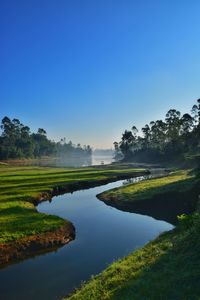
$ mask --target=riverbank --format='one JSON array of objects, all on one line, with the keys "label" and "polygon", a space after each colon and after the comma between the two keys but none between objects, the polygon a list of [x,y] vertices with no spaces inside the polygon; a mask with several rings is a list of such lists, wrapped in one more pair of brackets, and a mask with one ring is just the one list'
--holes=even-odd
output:
[{"label": "riverbank", "polygon": [[[200,256],[199,252],[200,242],[199,234],[200,230],[200,215],[197,208],[194,213],[188,216],[184,215],[180,218],[179,223],[175,229],[162,235],[142,248],[132,253],[128,256],[110,265],[105,271],[94,277],[66,299],[74,300],[93,299],[91,300],[122,299],[153,299],[199,299],[200,295]],[[123,200],[130,203],[139,202],[149,198],[150,202],[157,195],[161,195],[162,191],[173,197],[173,193],[179,192],[183,195],[191,190],[199,191],[199,178],[186,171],[181,171],[172,174],[168,177],[164,178],[152,179],[138,183],[129,185],[100,194],[99,197],[104,201],[113,201],[123,203]],[[193,201],[192,197],[189,198],[188,201]],[[198,199],[196,197],[196,208]],[[166,184],[162,181],[166,179]]]},{"label": "riverbank", "polygon": [[29,167],[25,166],[17,167],[1,165],[0,170],[1,181],[0,182],[0,247],[1,251],[0,260],[0,265],[23,258],[33,254],[36,254],[44,250],[49,250],[64,244],[75,238],[75,230],[73,224],[67,221],[55,216],[38,213],[35,206],[40,202],[48,199],[49,201],[55,195],[103,184],[124,178],[128,178],[148,173],[143,169],[136,169],[125,166],[127,165],[111,166],[106,166],[74,169],[76,168],[67,169],[42,167]]},{"label": "riverbank", "polygon": [[187,192],[187,190],[191,190],[191,188],[195,185],[196,181],[195,175],[190,173],[191,172],[187,170],[183,170],[185,171],[180,171],[172,172],[166,177],[147,179],[149,180],[142,181],[136,184],[130,184],[123,187],[107,191],[101,194],[97,195],[100,200],[111,203],[112,201],[117,204],[132,204],[136,201],[142,201],[146,199],[150,201],[158,195],[169,193],[173,193],[177,191],[183,192]]},{"label": "riverbank", "polygon": [[156,219],[162,219],[174,225],[177,223],[177,215],[185,213],[192,213],[196,207],[196,203],[199,193],[199,180],[188,170],[184,170],[180,171],[172,172],[166,177],[164,177],[142,181],[137,184],[133,184],[127,185],[119,189],[115,189],[107,191],[96,196],[106,204],[125,211],[129,212],[149,215]]},{"label": "riverbank", "polygon": [[62,227],[56,228],[52,231],[46,231],[46,232],[28,236],[20,239],[18,239],[12,242],[4,243],[0,244],[0,261],[2,266],[5,266],[10,263],[18,260],[22,260],[31,256],[34,256],[49,251],[55,250],[59,247],[68,243],[75,238],[75,229],[73,225],[69,222],[65,221]]}]

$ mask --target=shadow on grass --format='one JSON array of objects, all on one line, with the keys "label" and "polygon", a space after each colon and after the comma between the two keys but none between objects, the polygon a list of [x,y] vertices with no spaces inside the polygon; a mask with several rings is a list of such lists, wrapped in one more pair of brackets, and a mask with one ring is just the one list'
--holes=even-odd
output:
[{"label": "shadow on grass", "polygon": [[196,208],[198,200],[198,196],[200,191],[200,184],[195,180],[190,178],[180,181],[176,183],[167,184],[163,189],[159,188],[159,193],[152,195],[150,194],[157,190],[157,188],[152,188],[148,199],[148,192],[146,198],[132,201],[124,201],[120,199],[113,197],[113,199],[107,199],[104,201],[103,197],[100,196],[100,198],[104,203],[108,205],[116,208],[123,211],[140,214],[147,215],[159,220],[163,220],[168,222],[176,226],[177,220],[177,215],[185,213],[189,214],[193,212]]},{"label": "shadow on grass", "polygon": [[[176,234],[166,234],[165,237],[161,237],[160,245],[157,246],[147,259],[147,263],[139,273],[135,274],[119,287],[112,298],[116,300],[123,299],[123,300],[130,299],[137,300],[146,299],[151,300],[164,299],[168,300],[193,299],[200,299],[200,255],[199,251],[200,245],[199,233],[196,227],[186,232],[180,233],[180,237],[176,238]],[[156,251],[163,253],[156,259],[151,258],[156,255]],[[153,259],[153,263],[149,262]]]},{"label": "shadow on grass", "polygon": [[200,243],[199,235],[200,227],[200,215],[196,220],[194,224],[186,229],[180,226],[172,231],[163,234],[155,240],[144,247],[132,253],[128,256],[112,264],[104,271],[100,274],[91,278],[89,282],[82,285],[82,287],[64,299],[77,300],[83,300],[87,299],[100,300],[166,300],[195,300],[200,299],[200,251],[199,253]]},{"label": "shadow on grass", "polygon": [[58,185],[71,183],[75,181],[84,180],[89,180],[102,179],[106,177],[112,178],[116,176],[119,176],[136,177],[141,175],[145,172],[141,171],[137,171],[139,172],[133,171],[124,172],[118,171],[112,171],[108,172],[102,171],[96,171],[94,172],[84,172],[80,173],[80,171],[78,174],[66,173],[64,177],[63,177],[61,173],[61,176],[48,176],[51,174],[46,174],[46,177],[43,178],[39,176],[36,179],[32,178],[27,179],[23,179],[8,181],[5,180],[4,186],[0,187],[2,192],[0,193],[3,193],[3,191],[12,190],[29,187],[54,186],[55,184],[59,184]]}]

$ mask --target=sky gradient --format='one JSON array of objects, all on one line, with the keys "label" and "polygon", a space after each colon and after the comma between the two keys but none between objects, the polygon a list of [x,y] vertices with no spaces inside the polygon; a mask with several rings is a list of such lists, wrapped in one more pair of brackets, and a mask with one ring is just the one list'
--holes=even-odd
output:
[{"label": "sky gradient", "polygon": [[0,54],[0,119],[6,115],[11,118],[19,118],[21,122],[30,127],[32,131],[36,131],[39,126],[47,130],[48,137],[57,140],[63,137],[76,143],[89,144],[94,147],[103,148],[110,148],[114,141],[120,139],[121,133],[135,125],[139,128],[152,120],[163,118],[169,108],[175,108],[184,113],[190,110],[200,93],[200,1],[168,0],[155,1],[151,0],[142,1],[126,0],[57,0],[42,0],[16,1],[2,0],[0,12],[0,37],[1,41]]}]

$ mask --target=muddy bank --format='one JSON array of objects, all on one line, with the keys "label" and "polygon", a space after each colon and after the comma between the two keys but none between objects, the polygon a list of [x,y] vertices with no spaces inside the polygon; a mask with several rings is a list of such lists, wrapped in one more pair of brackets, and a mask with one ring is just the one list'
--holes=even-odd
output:
[{"label": "muddy bank", "polygon": [[130,202],[121,200],[116,197],[110,196],[107,194],[101,194],[97,195],[97,198],[102,201],[106,204],[113,207],[123,211],[140,214],[147,215],[159,220],[163,220],[174,225],[178,224],[177,223],[177,215],[185,214],[190,214],[196,210],[199,199],[199,194],[200,190],[199,188],[199,184],[195,184],[190,190],[182,192],[178,191],[162,193],[155,195],[154,197],[142,199],[137,201]]},{"label": "muddy bank", "polygon": [[[10,263],[49,251],[51,251],[66,244],[75,239],[75,229],[72,223],[66,222],[64,226],[53,231],[31,236],[15,241],[8,243],[0,244],[0,267]],[[122,172],[118,175],[105,179],[82,181],[77,181],[73,183],[68,183],[65,185],[60,186],[56,186],[51,190],[45,191],[40,193],[37,197],[28,199],[31,202],[36,206],[43,201],[50,200],[55,196],[80,190],[87,189],[105,184],[116,181],[149,174],[149,170],[136,173],[135,172],[127,174]]]},{"label": "muddy bank", "polygon": [[0,244],[0,267],[3,267],[12,262],[13,263],[19,260],[23,260],[23,259],[49,251],[51,251],[66,244],[75,239],[75,228],[72,223],[66,222],[63,226],[53,231],[40,234],[34,235],[12,242],[4,244]]},{"label": "muddy bank", "polygon": [[62,185],[56,186],[51,190],[50,191],[42,192],[35,198],[29,200],[35,204],[33,205],[37,205],[43,201],[50,200],[55,196],[61,195],[67,193],[72,193],[79,190],[89,189],[95,187],[103,185],[120,180],[122,180],[140,176],[149,175],[151,172],[149,170],[145,170],[145,171],[129,173],[129,174],[122,173],[119,175],[113,176],[109,178],[105,179],[90,180],[78,181],[71,183],[67,183],[66,185]]}]

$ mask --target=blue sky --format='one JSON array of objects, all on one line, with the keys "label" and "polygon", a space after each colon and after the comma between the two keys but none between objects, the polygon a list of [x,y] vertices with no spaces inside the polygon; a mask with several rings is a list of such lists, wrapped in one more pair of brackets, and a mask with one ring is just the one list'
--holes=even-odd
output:
[{"label": "blue sky", "polygon": [[89,144],[95,147],[107,148],[112,146],[113,141],[119,140],[124,129],[128,129],[135,125],[139,127],[153,120],[163,118],[169,108],[175,108],[183,112],[189,111],[200,94],[200,1],[168,0],[153,1],[115,0],[29,0],[19,1],[2,0],[0,11],[0,37],[1,41],[0,54],[0,118],[6,115],[12,118],[18,118],[34,131],[39,127],[46,129],[49,137],[56,140],[64,137],[76,143]]}]

